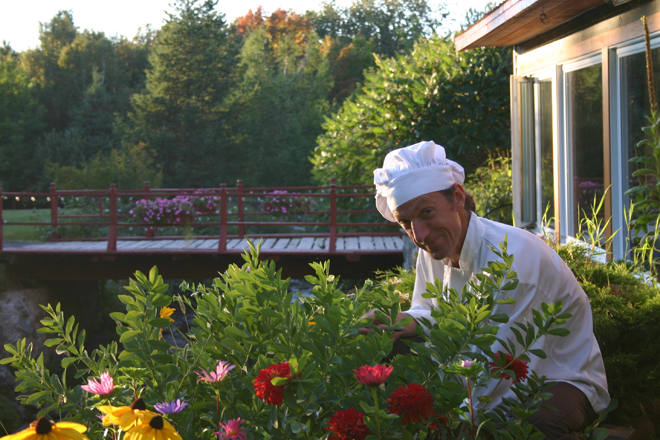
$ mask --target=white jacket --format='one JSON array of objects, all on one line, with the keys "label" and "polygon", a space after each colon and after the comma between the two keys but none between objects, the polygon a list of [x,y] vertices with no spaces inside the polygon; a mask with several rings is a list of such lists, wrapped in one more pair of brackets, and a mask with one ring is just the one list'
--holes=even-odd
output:
[{"label": "white jacket", "polygon": [[[433,259],[424,251],[420,251],[416,267],[417,273],[411,307],[406,313],[416,319],[422,317],[431,320],[431,309],[438,306],[436,300],[422,298],[427,282],[433,283],[436,278],[442,280],[443,287],[454,288],[460,294],[463,286],[490,261],[498,259],[488,246],[498,249],[498,244],[508,237],[508,253],[514,256],[513,270],[517,272],[519,283],[516,289],[507,293],[517,301],[512,304],[496,305],[492,312],[509,314],[510,321],[502,325],[498,338],[516,340],[510,329],[514,322],[533,322],[532,309],[541,310],[541,303],[563,302],[563,311],[573,315],[564,325],[571,333],[565,337],[547,335],[540,339],[532,348],[540,348],[548,355],[545,360],[531,354],[530,370],[552,382],[568,382],[584,392],[596,412],[601,412],[609,405],[610,398],[607,389],[607,381],[601,353],[593,332],[593,320],[589,300],[571,271],[559,256],[541,239],[527,231],[481,218],[472,213],[467,233],[460,257],[459,268],[453,268]],[[509,388],[510,382],[492,380],[487,387],[475,390],[475,396],[492,395],[493,399],[488,406],[492,408],[498,405],[503,397],[516,398]],[[503,348],[497,342],[492,348],[495,353]]]}]

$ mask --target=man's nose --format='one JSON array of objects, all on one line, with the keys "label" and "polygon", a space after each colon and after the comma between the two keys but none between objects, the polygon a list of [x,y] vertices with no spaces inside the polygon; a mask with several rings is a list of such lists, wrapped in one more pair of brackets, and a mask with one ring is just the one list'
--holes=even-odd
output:
[{"label": "man's nose", "polygon": [[428,234],[428,230],[422,221],[413,221],[411,224],[412,232],[414,241],[419,244],[424,244],[424,240],[425,240]]}]

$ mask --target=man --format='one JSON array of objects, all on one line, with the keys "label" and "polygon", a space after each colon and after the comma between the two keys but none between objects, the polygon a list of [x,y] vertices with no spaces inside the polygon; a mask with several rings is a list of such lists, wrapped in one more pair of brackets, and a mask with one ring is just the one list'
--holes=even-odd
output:
[{"label": "man", "polygon": [[[376,204],[379,211],[386,219],[399,223],[420,250],[416,267],[416,278],[410,310],[400,315],[398,320],[408,316],[413,318],[412,322],[393,334],[393,338],[415,337],[419,318],[431,319],[431,310],[437,306],[437,299],[422,299],[427,283],[440,279],[444,288],[453,288],[460,292],[465,284],[489,262],[498,259],[488,246],[495,247],[507,237],[509,254],[514,256],[513,270],[518,273],[519,285],[511,294],[516,303],[496,305],[492,313],[506,313],[510,316],[509,324],[503,324],[498,336],[515,340],[510,328],[514,322],[532,321],[532,309],[541,310],[541,303],[563,302],[564,311],[572,314],[565,327],[571,332],[567,337],[550,336],[542,338],[534,348],[541,348],[547,355],[546,360],[533,356],[528,367],[556,385],[549,389],[553,396],[548,403],[560,411],[541,409],[530,420],[550,439],[579,439],[576,432],[595,420],[596,413],[604,410],[609,402],[605,372],[598,344],[593,334],[592,315],[588,299],[570,270],[557,254],[539,238],[526,231],[478,217],[475,213],[474,199],[463,189],[464,171],[460,165],[446,158],[444,148],[432,142],[423,142],[390,152],[385,159],[383,167],[374,171],[374,179],[377,191]],[[492,381],[481,394],[493,396],[492,406],[496,406],[503,397],[515,397],[508,387],[497,387],[497,381]],[[373,312],[367,315],[383,330],[389,326],[376,321]],[[502,348],[495,344],[494,351]]]}]

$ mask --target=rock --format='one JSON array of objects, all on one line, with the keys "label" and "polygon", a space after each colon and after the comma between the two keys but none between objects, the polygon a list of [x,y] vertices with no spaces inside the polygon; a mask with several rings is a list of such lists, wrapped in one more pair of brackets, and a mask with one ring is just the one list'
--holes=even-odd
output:
[{"label": "rock", "polygon": [[[0,331],[0,359],[9,356],[2,346],[6,344],[14,344],[22,338],[27,338],[27,343],[33,343],[33,357],[36,357],[44,351],[44,342],[50,335],[37,333],[37,329],[41,327],[40,321],[47,315],[38,305],[48,303],[48,291],[42,287],[37,289],[9,290],[0,293]],[[14,389],[14,376],[8,366],[1,365],[0,370],[0,389]],[[45,352],[45,361],[49,361],[50,353]]]}]

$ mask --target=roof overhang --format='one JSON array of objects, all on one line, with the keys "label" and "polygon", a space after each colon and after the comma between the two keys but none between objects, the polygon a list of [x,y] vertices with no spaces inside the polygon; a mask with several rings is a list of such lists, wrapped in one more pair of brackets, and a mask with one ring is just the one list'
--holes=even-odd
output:
[{"label": "roof overhang", "polygon": [[600,0],[507,0],[465,31],[455,37],[455,46],[458,51],[487,46],[512,46],[520,44],[570,21],[588,10],[612,1]]}]

